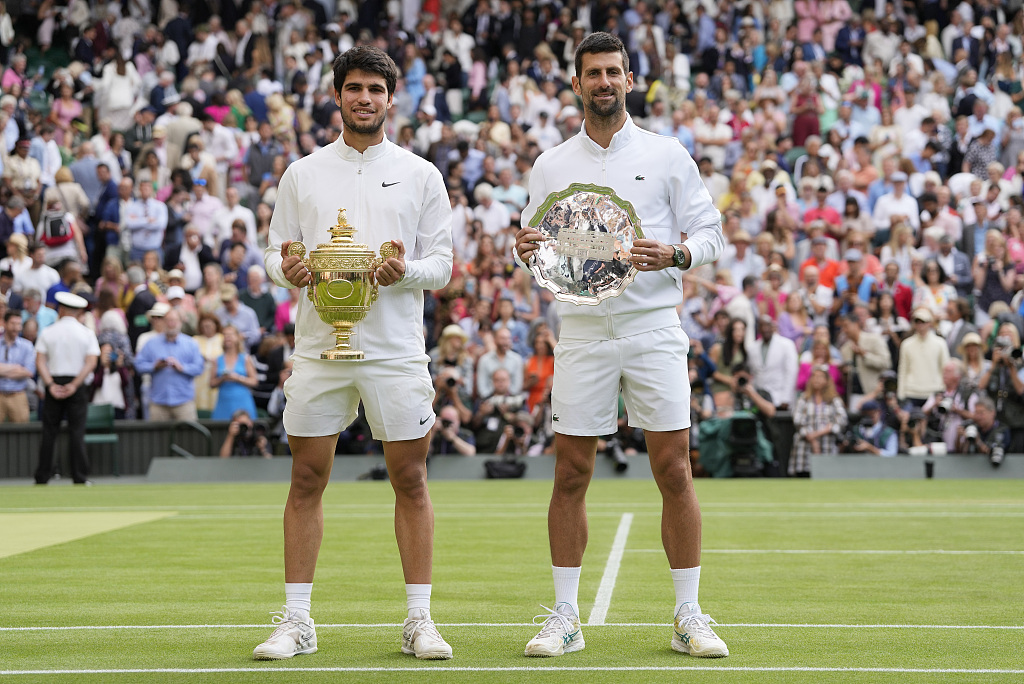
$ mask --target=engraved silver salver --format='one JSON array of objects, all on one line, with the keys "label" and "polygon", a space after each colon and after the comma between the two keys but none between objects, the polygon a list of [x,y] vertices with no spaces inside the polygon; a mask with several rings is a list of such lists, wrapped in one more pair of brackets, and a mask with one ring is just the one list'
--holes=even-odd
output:
[{"label": "engraved silver salver", "polygon": [[551,193],[540,206],[529,225],[541,232],[543,238],[530,261],[530,267],[539,283],[554,293],[556,299],[578,305],[595,305],[603,300],[621,294],[639,271],[629,260],[633,240],[644,238],[636,211],[629,202],[618,197],[610,187],[574,183],[564,190]]}]

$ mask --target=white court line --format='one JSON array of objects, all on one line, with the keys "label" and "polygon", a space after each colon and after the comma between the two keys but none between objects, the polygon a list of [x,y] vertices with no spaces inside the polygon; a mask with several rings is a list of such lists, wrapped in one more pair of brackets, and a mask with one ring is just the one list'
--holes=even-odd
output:
[{"label": "white court line", "polygon": [[330,672],[334,673],[357,672],[414,672],[418,673],[445,672],[542,672],[548,671],[571,672],[665,672],[688,671],[767,672],[876,673],[949,674],[1024,674],[1024,669],[919,668],[851,667],[776,667],[696,665],[690,666],[534,666],[489,667],[424,665],[420,667],[269,667],[203,668],[167,668],[28,670],[0,670],[0,676],[22,675],[101,674],[155,674],[262,673]]},{"label": "white court line", "polygon": [[[947,625],[925,624],[833,624],[811,623],[716,623],[721,627],[744,628],[864,629],[901,629],[956,630],[1024,630],[1024,625]],[[210,629],[266,629],[267,623],[249,624],[133,625],[92,625],[0,627],[0,632],[96,631],[117,630],[187,630]],[[360,629],[389,628],[401,627],[403,623],[317,623],[317,628]],[[516,623],[435,623],[440,627],[536,627],[534,622]],[[671,623],[585,623],[581,626],[594,627],[648,628],[653,627],[669,627]]]},{"label": "white court line", "polygon": [[632,522],[634,517],[633,513],[623,513],[611,549],[593,607],[588,620],[589,625],[603,625],[608,611]]},{"label": "white court line", "polygon": [[[821,554],[858,555],[1024,555],[1024,551],[1020,550],[948,550],[942,549],[908,550],[832,549],[702,549],[702,553],[723,554],[787,554],[798,555]],[[629,549],[629,553],[664,553],[664,549]]]}]

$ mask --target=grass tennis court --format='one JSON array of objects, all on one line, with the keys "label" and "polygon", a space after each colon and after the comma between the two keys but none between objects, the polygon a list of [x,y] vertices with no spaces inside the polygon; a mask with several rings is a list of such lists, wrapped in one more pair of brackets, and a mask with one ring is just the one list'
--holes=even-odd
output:
[{"label": "grass tennis court", "polygon": [[326,533],[313,595],[320,653],[281,662],[253,662],[250,651],[272,631],[268,613],[283,604],[281,512],[287,485],[0,487],[0,680],[14,682],[454,682],[563,681],[824,682],[1012,682],[1024,679],[1024,495],[1019,481],[824,482],[808,481],[698,481],[697,488],[705,514],[701,606],[717,620],[732,656],[709,662],[671,651],[672,589],[660,543],[660,502],[654,482],[595,480],[589,493],[590,539],[579,593],[587,650],[556,659],[526,659],[521,650],[538,629],[529,623],[553,599],[546,536],[547,481],[435,482],[436,540],[432,615],[456,653],[452,661],[421,662],[398,651],[406,599],[393,532],[391,487],[381,482],[332,484],[325,500]]}]

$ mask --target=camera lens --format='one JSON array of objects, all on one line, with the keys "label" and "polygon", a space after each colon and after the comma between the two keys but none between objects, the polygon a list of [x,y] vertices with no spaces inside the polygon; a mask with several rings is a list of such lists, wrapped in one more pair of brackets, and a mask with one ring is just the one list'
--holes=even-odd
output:
[{"label": "camera lens", "polygon": [[743,376],[742,376],[738,378],[737,379],[737,386],[741,388],[745,387],[748,383],[749,381],[747,377]]},{"label": "camera lens", "polygon": [[517,425],[513,427],[513,431],[516,438],[520,438],[524,436],[525,430],[521,426]]},{"label": "camera lens", "polygon": [[451,420],[446,419],[442,419],[441,423],[443,428],[447,429],[448,428],[452,427],[453,424]]},{"label": "camera lens", "polygon": [[456,379],[452,377],[450,377],[446,379],[446,385],[449,387],[454,387],[457,383]]}]

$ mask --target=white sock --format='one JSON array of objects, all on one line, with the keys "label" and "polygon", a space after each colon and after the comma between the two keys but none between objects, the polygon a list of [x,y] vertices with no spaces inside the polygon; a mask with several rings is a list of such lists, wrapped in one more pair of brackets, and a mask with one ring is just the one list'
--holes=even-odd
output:
[{"label": "white sock", "polygon": [[311,607],[311,601],[312,583],[285,583],[286,603],[286,607],[291,615],[304,621],[308,621]]},{"label": "white sock", "polygon": [[555,591],[555,601],[556,605],[562,603],[570,605],[575,614],[579,616],[578,599],[578,591],[581,571],[581,567],[562,567],[552,566]]},{"label": "white sock", "polygon": [[692,568],[670,569],[675,590],[676,598],[675,613],[676,615],[684,604],[689,604],[687,612],[699,611],[698,596],[700,573],[700,565]]},{"label": "white sock", "polygon": [[432,584],[405,584],[407,596],[407,606],[409,618],[420,619],[426,616],[422,614],[418,611],[424,611],[428,617],[429,613]]}]

